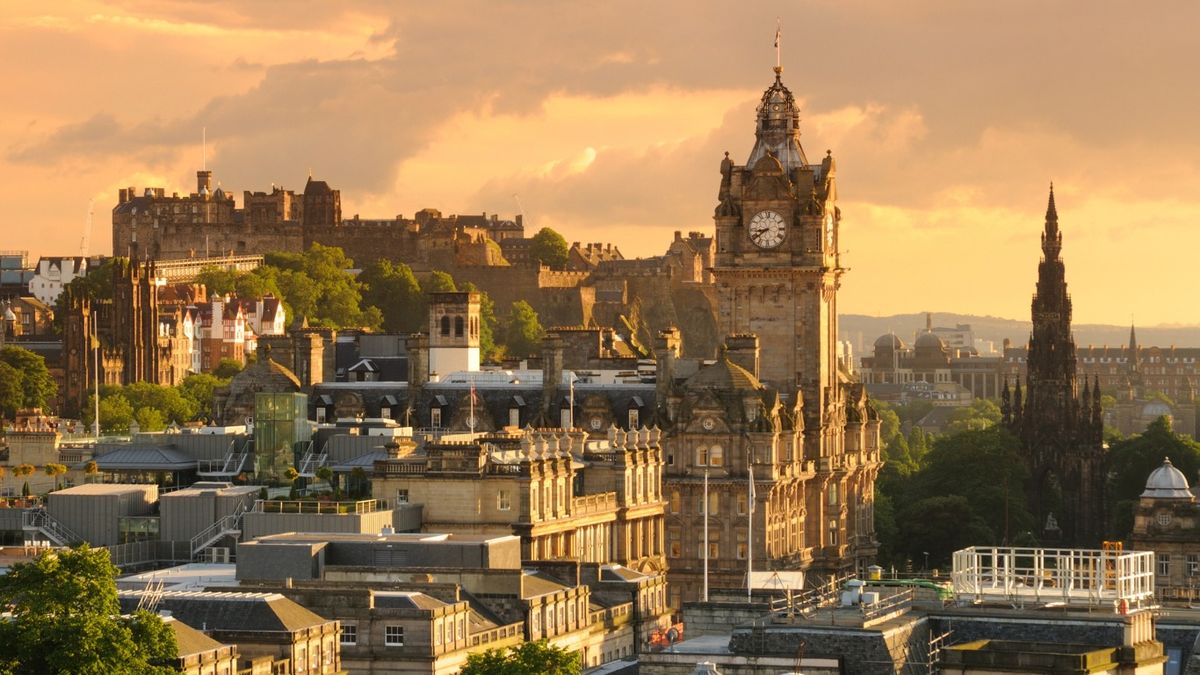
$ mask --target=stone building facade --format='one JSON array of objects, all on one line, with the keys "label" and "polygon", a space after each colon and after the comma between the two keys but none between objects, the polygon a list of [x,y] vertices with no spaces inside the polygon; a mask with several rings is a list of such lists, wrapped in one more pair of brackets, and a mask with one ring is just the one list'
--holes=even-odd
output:
[{"label": "stone building facade", "polygon": [[1181,471],[1174,467],[1169,458],[1164,458],[1163,464],[1148,475],[1145,489],[1134,508],[1134,521],[1131,539],[1133,550],[1151,550],[1155,552],[1155,588],[1160,600],[1170,603],[1191,603],[1200,597],[1200,512],[1197,508],[1195,491]]}]

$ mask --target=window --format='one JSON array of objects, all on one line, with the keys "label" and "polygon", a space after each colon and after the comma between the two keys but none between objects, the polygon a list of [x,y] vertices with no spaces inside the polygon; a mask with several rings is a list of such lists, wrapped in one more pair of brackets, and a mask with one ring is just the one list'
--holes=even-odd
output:
[{"label": "window", "polygon": [[455,337],[462,337],[464,332],[464,319],[460,316],[455,318],[454,322],[455,328]]},{"label": "window", "polygon": [[325,423],[326,419],[326,411],[325,407],[316,407],[316,421],[319,425]]},{"label": "window", "polygon": [[637,429],[639,425],[639,410],[635,408],[628,410],[628,428],[631,430]]},{"label": "window", "polygon": [[340,644],[345,645],[357,645],[357,626],[350,624],[343,624],[341,627],[340,640]]},{"label": "window", "polygon": [[713,445],[709,451],[709,465],[718,467],[723,466],[723,448],[719,445]]},{"label": "window", "polygon": [[1200,555],[1196,554],[1188,554],[1186,560],[1188,576],[1200,576]]},{"label": "window", "polygon": [[673,451],[667,453],[667,457],[666,464],[669,466],[675,466],[675,456]]},{"label": "window", "polygon": [[508,426],[515,427],[520,427],[520,409],[516,407],[511,407],[508,412]]},{"label": "window", "polygon": [[390,406],[382,406],[380,412],[381,418],[391,418],[392,414]]},{"label": "window", "polygon": [[837,520],[830,519],[829,524],[829,546],[837,546],[839,541],[838,532],[838,525]]},{"label": "window", "polygon": [[670,494],[670,512],[677,514],[681,512],[681,492],[677,489],[673,489]]},{"label": "window", "polygon": [[404,646],[404,626],[399,626],[390,625],[385,627],[385,646]]},{"label": "window", "polygon": [[433,638],[435,646],[441,645],[442,641],[442,622],[435,622],[433,629]]},{"label": "window", "polygon": [[707,446],[701,446],[696,449],[696,460],[695,462],[697,466],[708,466],[708,450]]},{"label": "window", "polygon": [[669,543],[669,557],[674,558],[680,558],[682,550],[681,543],[678,539],[672,539]]},{"label": "window", "polygon": [[1157,557],[1157,576],[1166,577],[1170,575],[1170,554],[1159,554]]},{"label": "window", "polygon": [[737,559],[741,560],[745,560],[747,556],[747,544],[745,534],[739,534],[737,538],[736,555]]},{"label": "window", "polygon": [[709,497],[709,506],[708,511],[709,515],[716,515],[720,513],[720,504],[719,493],[714,492],[710,492]]},{"label": "window", "polygon": [[497,494],[497,506],[498,510],[505,511],[511,510],[511,500],[509,490],[499,490]]},{"label": "window", "polygon": [[442,316],[440,323],[440,334],[443,336],[450,336],[450,318],[447,316]]},{"label": "window", "polygon": [[742,494],[737,495],[737,515],[746,515],[747,511],[747,496]]},{"label": "window", "polygon": [[465,619],[459,619],[456,623],[456,639],[460,641],[463,640],[464,634]]},{"label": "window", "polygon": [[396,499],[397,504],[405,504],[409,503],[409,490],[406,488],[397,490]]},{"label": "window", "polygon": [[1172,518],[1171,514],[1166,512],[1158,513],[1156,520],[1158,525],[1165,527],[1170,525]]},{"label": "window", "polygon": [[434,428],[439,428],[442,424],[442,412],[440,408],[435,407],[430,409],[430,425]]},{"label": "window", "polygon": [[829,486],[828,497],[828,501],[829,505],[833,506],[838,504],[838,487],[839,487],[837,483],[831,483]]},{"label": "window", "polygon": [[298,647],[296,652],[295,661],[295,673],[301,673],[306,672],[307,661],[306,654],[304,647]]}]

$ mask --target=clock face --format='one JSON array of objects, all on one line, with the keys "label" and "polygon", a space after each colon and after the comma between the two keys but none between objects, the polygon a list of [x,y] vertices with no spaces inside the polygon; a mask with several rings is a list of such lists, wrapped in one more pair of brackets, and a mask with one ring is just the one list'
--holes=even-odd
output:
[{"label": "clock face", "polygon": [[714,418],[705,418],[702,422],[702,427],[708,431],[712,431],[716,426]]},{"label": "clock face", "polygon": [[764,210],[754,215],[749,224],[749,232],[751,241],[761,248],[767,249],[776,247],[784,240],[786,233],[786,227],[783,217],[774,211]]}]

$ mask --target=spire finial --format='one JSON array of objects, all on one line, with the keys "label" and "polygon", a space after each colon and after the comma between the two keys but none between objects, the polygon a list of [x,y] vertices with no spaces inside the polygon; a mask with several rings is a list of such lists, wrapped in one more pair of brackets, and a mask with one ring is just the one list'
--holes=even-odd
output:
[{"label": "spire finial", "polygon": [[782,71],[781,60],[782,25],[781,17],[777,17],[777,31],[775,37],[774,45],[776,53],[776,62],[775,71],[777,80],[779,79]]}]

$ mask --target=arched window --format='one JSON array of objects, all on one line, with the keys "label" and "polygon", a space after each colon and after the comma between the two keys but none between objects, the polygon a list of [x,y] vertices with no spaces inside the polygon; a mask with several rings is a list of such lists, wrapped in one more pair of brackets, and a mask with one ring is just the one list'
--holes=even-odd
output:
[{"label": "arched window", "polygon": [[464,332],[464,322],[463,317],[459,316],[455,318],[455,337],[462,337]]},{"label": "arched window", "polygon": [[695,464],[698,466],[707,466],[709,462],[708,459],[708,446],[701,446],[696,448],[696,457]]},{"label": "arched window", "polygon": [[450,318],[447,316],[442,316],[440,323],[440,334],[443,336],[450,336]]},{"label": "arched window", "polygon": [[709,465],[718,467],[723,465],[723,448],[719,445],[713,445],[709,451]]}]

